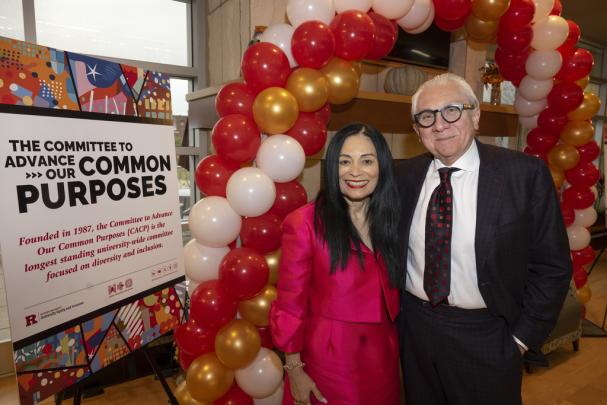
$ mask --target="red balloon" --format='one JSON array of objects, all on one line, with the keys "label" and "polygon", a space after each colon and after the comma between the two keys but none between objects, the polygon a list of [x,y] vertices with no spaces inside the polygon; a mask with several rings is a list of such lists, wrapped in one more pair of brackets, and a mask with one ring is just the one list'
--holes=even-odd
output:
[{"label": "red balloon", "polygon": [[541,152],[534,150],[532,147],[528,146],[522,151],[525,153],[538,158],[542,160],[547,163],[547,152]]},{"label": "red balloon", "polygon": [[560,204],[560,208],[565,226],[569,226],[570,225],[574,222],[575,218],[575,213],[573,209],[570,205],[563,201],[561,201]]},{"label": "red balloon", "polygon": [[562,5],[560,0],[555,0],[554,5],[550,13],[550,15],[553,15],[560,16],[562,11]]},{"label": "red balloon", "polygon": [[306,67],[318,69],[324,66],[333,55],[335,50],[335,40],[332,32],[328,26],[319,21],[306,21],[297,27],[293,34],[291,42],[291,48],[294,59],[296,60],[300,67]]},{"label": "red balloon", "polygon": [[256,94],[268,87],[284,87],[284,86],[291,71],[288,59],[284,52],[274,44],[267,42],[259,42],[249,47],[244,53],[241,66],[242,74],[246,83],[251,89]]},{"label": "red balloon", "polygon": [[563,193],[563,200],[570,206],[574,209],[584,209],[590,207],[594,203],[595,197],[594,193],[587,187],[581,187],[573,186],[566,189]]},{"label": "red balloon", "polygon": [[175,329],[174,336],[176,342],[181,352],[184,352],[192,356],[197,357],[203,354],[214,351],[214,345],[217,329],[211,328],[206,328],[198,325],[193,319],[189,319],[187,323],[181,324]]},{"label": "red balloon", "polygon": [[533,18],[535,11],[535,6],[532,0],[512,0],[508,9],[504,15],[499,20],[499,30],[517,31],[521,29],[521,28],[530,24]]},{"label": "red balloon", "polygon": [[281,242],[281,218],[274,214],[270,213],[265,214],[257,217],[248,217],[243,219],[241,228],[240,237],[243,246],[254,249],[263,254],[269,253],[279,249]]},{"label": "red balloon", "polygon": [[540,127],[536,127],[529,132],[527,136],[527,143],[533,150],[538,152],[545,153],[549,152],[552,147],[557,143],[559,139],[558,135],[549,133],[545,131]]},{"label": "red balloon", "polygon": [[236,316],[238,302],[222,288],[217,280],[209,280],[200,284],[194,291],[190,299],[190,317],[199,325],[209,328],[219,328],[227,323]]},{"label": "red balloon", "polygon": [[269,278],[269,269],[265,257],[253,249],[245,247],[241,247],[233,250],[226,254],[221,262],[219,272],[219,281],[221,284],[230,295],[239,300],[247,300],[258,294],[267,283]]},{"label": "red balloon", "polygon": [[368,15],[357,10],[348,10],[336,15],[331,22],[330,27],[335,39],[335,55],[346,60],[359,60],[365,57],[370,51],[374,44],[374,37],[375,27],[373,21]]},{"label": "red balloon", "polygon": [[554,85],[547,97],[548,106],[556,112],[560,114],[565,114],[577,108],[582,102],[584,98],[583,90],[576,84],[572,82],[562,82]]},{"label": "red balloon", "polygon": [[588,279],[588,275],[584,268],[582,267],[575,267],[574,269],[572,278],[573,278],[576,288],[578,289],[582,287],[587,283]]},{"label": "red balloon", "polygon": [[592,247],[589,245],[584,248],[580,250],[571,251],[572,261],[574,267],[580,267],[592,263],[596,257],[596,253]]},{"label": "red balloon", "polygon": [[187,371],[190,365],[198,356],[192,355],[187,353],[180,349],[178,357],[180,366],[181,366],[184,371]]},{"label": "red balloon", "polygon": [[564,59],[569,58],[571,54],[573,54],[575,47],[581,36],[581,32],[579,26],[572,20],[567,20],[568,25],[569,27],[569,31],[568,36],[564,43],[557,49],[562,55],[566,55]]},{"label": "red balloon", "polygon": [[195,181],[200,191],[207,196],[220,196],[225,197],[226,185],[230,177],[235,171],[239,169],[239,165],[222,159],[216,155],[209,155],[202,159],[197,165],[195,173]]},{"label": "red balloon", "polygon": [[500,74],[507,80],[519,83],[526,74],[525,68],[525,64],[530,52],[529,48],[522,50],[519,52],[510,53],[499,47],[495,50],[495,61],[498,66]]},{"label": "red balloon", "polygon": [[231,83],[222,87],[217,94],[215,101],[215,107],[219,116],[222,117],[232,114],[241,114],[246,115],[252,118],[252,107],[255,97],[254,93],[249,87],[242,83]]},{"label": "red balloon", "polygon": [[533,32],[531,25],[527,25],[516,31],[514,31],[499,29],[497,35],[497,44],[504,52],[511,53],[521,53],[528,50],[533,36]]},{"label": "red balloon", "polygon": [[555,78],[562,81],[573,82],[582,78],[590,74],[594,62],[592,54],[587,49],[581,48],[577,48],[571,55],[563,55],[563,62],[560,71],[556,74]]},{"label": "red balloon", "polygon": [[331,112],[330,104],[328,103],[327,103],[320,109],[316,111],[309,113],[303,113],[306,114],[313,114],[314,117],[325,126],[327,126],[330,120]]},{"label": "red balloon", "polygon": [[229,391],[217,400],[213,401],[213,405],[253,405],[254,403],[252,398],[237,386],[239,385],[233,384]]},{"label": "red balloon", "polygon": [[442,19],[451,21],[458,20],[469,14],[471,10],[472,5],[470,0],[433,0],[435,11],[435,15]]},{"label": "red balloon", "polygon": [[381,15],[372,11],[367,14],[372,19],[375,28],[373,44],[371,49],[365,57],[367,59],[380,59],[388,55],[394,46],[397,38],[398,27],[395,21],[392,21]]},{"label": "red balloon", "polygon": [[567,115],[558,112],[554,108],[547,107],[539,114],[538,119],[538,126],[545,130],[546,132],[551,133],[560,133],[568,121]]},{"label": "red balloon", "polygon": [[435,16],[434,22],[438,28],[444,31],[451,32],[455,31],[460,28],[463,27],[469,14],[465,14],[462,18],[455,20],[447,20],[442,18],[438,16]]},{"label": "red balloon", "polygon": [[276,191],[276,196],[275,201],[269,212],[275,214],[282,219],[283,219],[292,211],[306,204],[307,202],[307,195],[305,189],[297,180],[292,180],[294,181],[283,183],[275,183]]},{"label": "red balloon", "polygon": [[306,156],[310,156],[316,154],[324,147],[327,137],[327,132],[326,128],[314,115],[314,113],[300,113],[298,118],[294,125],[286,134],[297,140],[303,148]]},{"label": "red balloon", "polygon": [[257,327],[261,340],[261,346],[272,350],[276,347],[275,346],[272,339],[270,329],[269,327]]},{"label": "red balloon", "polygon": [[250,117],[240,114],[233,114],[220,118],[213,128],[211,137],[214,148],[219,156],[234,163],[244,163],[254,159],[261,142],[261,135],[254,121]]},{"label": "red balloon", "polygon": [[576,186],[582,188],[588,188],[592,186],[597,183],[600,177],[600,173],[598,169],[594,164],[590,162],[591,163],[579,163],[573,168],[565,172],[565,178],[571,185]]},{"label": "red balloon", "polygon": [[600,149],[598,145],[594,140],[584,145],[577,147],[580,157],[578,164],[579,165],[584,163],[588,163],[594,161],[598,157],[600,153]]}]

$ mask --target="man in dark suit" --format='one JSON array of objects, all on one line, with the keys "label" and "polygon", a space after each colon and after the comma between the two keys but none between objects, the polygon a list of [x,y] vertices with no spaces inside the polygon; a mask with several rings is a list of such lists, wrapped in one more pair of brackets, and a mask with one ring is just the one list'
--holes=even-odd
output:
[{"label": "man in dark suit", "polygon": [[527,350],[538,351],[554,326],[568,289],[571,273],[568,241],[552,179],[548,169],[542,161],[522,153],[480,143],[474,139],[480,119],[479,102],[469,85],[458,75],[444,74],[424,83],[413,97],[412,110],[415,131],[429,153],[405,161],[396,171],[403,198],[403,221],[401,226],[407,270],[405,276],[399,324],[401,340],[401,358],[408,405],[457,404],[521,404],[522,357]]}]

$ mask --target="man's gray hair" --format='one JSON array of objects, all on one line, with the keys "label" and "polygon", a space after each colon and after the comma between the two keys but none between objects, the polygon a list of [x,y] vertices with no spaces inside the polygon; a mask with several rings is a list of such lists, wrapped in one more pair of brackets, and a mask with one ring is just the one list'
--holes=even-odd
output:
[{"label": "man's gray hair", "polygon": [[479,108],[480,104],[478,99],[471,87],[461,76],[451,73],[445,73],[436,76],[425,82],[420,86],[412,97],[411,116],[413,117],[417,112],[417,102],[420,93],[429,88],[444,86],[452,83],[458,87],[466,98],[468,103],[472,104]]}]

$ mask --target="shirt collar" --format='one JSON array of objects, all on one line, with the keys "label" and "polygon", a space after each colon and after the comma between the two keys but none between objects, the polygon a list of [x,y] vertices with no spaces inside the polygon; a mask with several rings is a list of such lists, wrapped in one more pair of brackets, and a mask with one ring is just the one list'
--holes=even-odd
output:
[{"label": "shirt collar", "polygon": [[[477,145],[475,140],[473,140],[467,151],[455,162],[450,167],[458,168],[463,171],[467,171],[471,172],[479,169],[480,161]],[[433,173],[437,173],[439,169],[447,166],[442,163],[438,158],[434,158],[431,167]]]}]

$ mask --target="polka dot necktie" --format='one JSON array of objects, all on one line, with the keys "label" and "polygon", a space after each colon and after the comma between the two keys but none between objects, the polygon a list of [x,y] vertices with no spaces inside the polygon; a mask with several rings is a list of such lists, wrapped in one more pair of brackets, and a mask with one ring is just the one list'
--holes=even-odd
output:
[{"label": "polka dot necktie", "polygon": [[450,179],[452,173],[461,169],[445,167],[438,170],[440,178],[440,183],[434,190],[429,201],[426,218],[425,243],[424,289],[432,306],[434,307],[446,301],[450,291],[450,281],[452,220],[453,194]]}]

